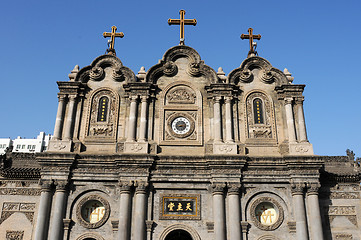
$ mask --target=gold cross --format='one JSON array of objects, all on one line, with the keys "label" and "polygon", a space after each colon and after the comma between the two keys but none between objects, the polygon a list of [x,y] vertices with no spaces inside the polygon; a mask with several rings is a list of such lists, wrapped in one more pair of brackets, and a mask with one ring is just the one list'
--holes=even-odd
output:
[{"label": "gold cross", "polygon": [[253,41],[254,39],[259,40],[261,39],[261,35],[260,34],[256,35],[253,35],[253,29],[251,28],[248,29],[249,34],[242,34],[241,37],[242,41],[244,39],[249,39],[250,46],[250,50],[248,54],[249,57],[252,53],[253,54],[257,55],[257,51],[256,53],[254,43]]},{"label": "gold cross", "polygon": [[197,20],[195,19],[184,19],[185,11],[186,10],[180,10],[180,19],[168,19],[168,24],[171,25],[180,25],[180,45],[184,45],[185,40],[184,31],[184,26],[187,25],[192,25],[196,26],[197,22]]},{"label": "gold cross", "polygon": [[106,51],[109,53],[114,53],[115,55],[114,43],[115,45],[115,37],[118,37],[122,38],[124,37],[124,33],[122,32],[116,33],[117,28],[116,26],[112,26],[112,31],[111,33],[107,32],[104,32],[103,35],[104,38],[109,37],[111,37],[110,44],[110,46],[108,50]]}]

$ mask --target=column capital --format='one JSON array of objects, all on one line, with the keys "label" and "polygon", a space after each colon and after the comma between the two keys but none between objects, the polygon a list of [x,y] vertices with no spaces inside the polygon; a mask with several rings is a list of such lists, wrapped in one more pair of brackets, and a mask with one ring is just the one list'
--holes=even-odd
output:
[{"label": "column capital", "polygon": [[134,185],[133,181],[119,181],[118,185],[120,189],[120,193],[123,194],[121,193],[125,193],[129,194],[131,190],[132,186],[134,186]]},{"label": "column capital", "polygon": [[211,185],[211,189],[212,195],[223,195],[224,193],[224,189],[226,186],[226,184],[224,183],[214,183]]},{"label": "column capital", "polygon": [[293,100],[293,97],[286,97],[284,98],[285,104],[291,104]]},{"label": "column capital", "polygon": [[246,221],[241,221],[242,234],[243,233],[248,233],[249,225],[250,224]]},{"label": "column capital", "polygon": [[148,182],[147,182],[140,180],[136,180],[134,184],[134,185],[136,188],[136,194],[146,194],[148,186]]},{"label": "column capital", "polygon": [[295,100],[296,105],[298,105],[303,104],[304,100],[304,97],[302,96],[300,97],[296,97]]},{"label": "column capital", "polygon": [[239,183],[227,183],[228,189],[228,195],[239,195],[241,187],[241,184]]},{"label": "column capital", "polygon": [[307,185],[307,195],[318,195],[318,191],[320,187],[321,186],[319,182],[308,182]]},{"label": "column capital", "polygon": [[226,96],[225,99],[226,104],[227,103],[231,103],[233,99],[233,96]]},{"label": "column capital", "polygon": [[149,98],[149,96],[140,96],[141,102],[147,102]]},{"label": "column capital", "polygon": [[68,187],[68,181],[66,180],[56,180],[55,179],[54,184],[56,188],[56,191],[66,191]]},{"label": "column capital", "polygon": [[65,100],[66,96],[67,95],[62,94],[58,94],[58,101],[61,102]]},{"label": "column capital", "polygon": [[220,96],[215,96],[214,95],[213,100],[215,103],[219,103],[222,99],[222,97]]},{"label": "column capital", "polygon": [[53,181],[49,180],[40,179],[39,182],[40,187],[41,185],[41,192],[47,192],[51,191],[53,183]]},{"label": "column capital", "polygon": [[136,102],[138,100],[139,96],[137,95],[133,95],[129,96],[130,101],[132,102]]},{"label": "column capital", "polygon": [[75,94],[69,94],[68,97],[70,101],[75,101],[77,97],[77,95]]},{"label": "column capital", "polygon": [[152,232],[154,225],[154,221],[152,220],[146,220],[146,228],[147,232]]},{"label": "column capital", "polygon": [[299,182],[294,182],[296,183],[291,183],[291,189],[292,195],[303,195],[304,190],[305,186],[305,183]]}]

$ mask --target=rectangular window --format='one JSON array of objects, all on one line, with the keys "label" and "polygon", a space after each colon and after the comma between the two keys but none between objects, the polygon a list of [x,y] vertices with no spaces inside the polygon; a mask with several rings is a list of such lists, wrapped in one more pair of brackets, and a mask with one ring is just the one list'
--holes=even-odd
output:
[{"label": "rectangular window", "polygon": [[36,145],[32,145],[32,149],[35,150]]},{"label": "rectangular window", "polygon": [[25,149],[25,145],[22,145],[22,149]]},{"label": "rectangular window", "polygon": [[16,149],[20,149],[21,147],[21,145],[17,145],[16,148]]},{"label": "rectangular window", "polygon": [[31,150],[31,147],[33,146],[29,145],[27,147],[28,150]]}]

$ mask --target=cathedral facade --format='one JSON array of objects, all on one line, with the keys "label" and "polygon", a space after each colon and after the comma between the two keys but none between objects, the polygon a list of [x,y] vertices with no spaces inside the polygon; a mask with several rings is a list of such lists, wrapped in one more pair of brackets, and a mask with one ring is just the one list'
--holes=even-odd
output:
[{"label": "cathedral facade", "polygon": [[307,138],[303,106],[305,85],[293,83],[293,78],[289,72],[276,69],[264,58],[251,54],[235,69],[226,76],[222,69],[215,70],[205,64],[198,53],[191,47],[180,45],[167,50],[160,61],[147,71],[143,68],[136,74],[124,65],[113,51],[98,57],[88,66],[80,69],[76,66],[69,76],[69,81],[57,82],[59,89],[58,97],[59,101],[53,137],[46,152],[33,154],[8,153],[1,157],[0,204],[1,208],[0,239],[71,240],[177,240],[296,240],[361,239],[360,167],[351,155],[340,157],[316,156]]}]

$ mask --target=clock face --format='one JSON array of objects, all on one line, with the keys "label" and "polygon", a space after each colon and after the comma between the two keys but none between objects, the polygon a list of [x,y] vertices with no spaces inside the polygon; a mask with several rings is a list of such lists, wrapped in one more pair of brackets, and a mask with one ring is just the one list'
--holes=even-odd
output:
[{"label": "clock face", "polygon": [[189,120],[187,118],[183,117],[178,117],[174,119],[171,124],[171,127],[174,132],[174,133],[179,134],[185,134],[189,132],[191,128],[191,124]]}]

